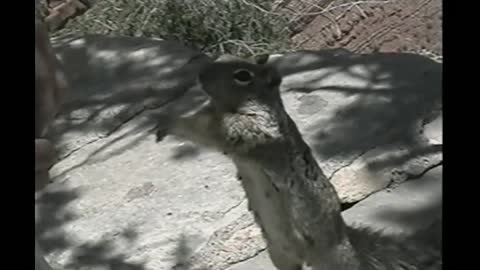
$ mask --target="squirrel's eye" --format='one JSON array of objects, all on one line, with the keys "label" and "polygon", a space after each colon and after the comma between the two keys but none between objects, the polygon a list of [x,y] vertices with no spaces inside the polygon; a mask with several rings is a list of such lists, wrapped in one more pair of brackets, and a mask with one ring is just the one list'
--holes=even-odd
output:
[{"label": "squirrel's eye", "polygon": [[254,76],[254,74],[253,73],[249,71],[244,69],[239,69],[241,70],[237,70],[233,73],[233,77],[235,81],[235,82],[241,85],[246,85],[250,84]]}]

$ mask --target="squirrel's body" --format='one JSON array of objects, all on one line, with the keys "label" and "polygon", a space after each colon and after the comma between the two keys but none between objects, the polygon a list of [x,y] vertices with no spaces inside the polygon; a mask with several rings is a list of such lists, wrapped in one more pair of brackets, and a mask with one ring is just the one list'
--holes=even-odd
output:
[{"label": "squirrel's body", "polygon": [[[273,263],[279,270],[300,270],[304,267],[316,270],[371,270],[404,269],[408,270],[441,269],[428,267],[442,264],[440,254],[413,248],[404,243],[395,243],[394,238],[381,238],[367,230],[356,229],[347,227],[341,215],[340,201],[334,188],[315,161],[311,149],[303,139],[296,125],[285,111],[278,89],[281,79],[274,69],[263,65],[235,59],[221,59],[200,74],[199,81],[203,89],[211,98],[210,103],[197,113],[180,119],[171,128],[169,132],[205,146],[213,147],[227,154],[235,164],[249,203],[249,210],[253,212],[256,221],[261,228]],[[410,254],[410,250],[431,255],[432,261],[420,260],[420,254]],[[388,244],[385,251],[372,241]]]}]

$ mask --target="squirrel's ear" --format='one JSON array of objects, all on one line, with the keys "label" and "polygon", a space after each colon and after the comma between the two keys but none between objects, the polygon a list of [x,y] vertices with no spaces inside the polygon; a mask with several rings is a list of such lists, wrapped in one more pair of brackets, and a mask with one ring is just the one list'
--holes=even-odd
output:
[{"label": "squirrel's ear", "polygon": [[260,54],[262,55],[257,55],[254,57],[255,63],[259,65],[263,65],[266,64],[269,58],[269,54]]}]

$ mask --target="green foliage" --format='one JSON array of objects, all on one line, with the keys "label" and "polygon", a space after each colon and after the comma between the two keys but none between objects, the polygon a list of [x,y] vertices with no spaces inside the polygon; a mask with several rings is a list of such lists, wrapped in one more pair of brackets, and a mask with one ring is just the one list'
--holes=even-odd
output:
[{"label": "green foliage", "polygon": [[89,33],[122,36],[129,36],[178,40],[188,46],[196,48],[208,53],[228,53],[244,56],[248,56],[287,49],[288,45],[289,35],[286,18],[281,15],[270,12],[272,1],[264,0],[99,0],[90,11],[72,20],[64,29],[55,34],[59,36],[74,34],[78,35]]}]

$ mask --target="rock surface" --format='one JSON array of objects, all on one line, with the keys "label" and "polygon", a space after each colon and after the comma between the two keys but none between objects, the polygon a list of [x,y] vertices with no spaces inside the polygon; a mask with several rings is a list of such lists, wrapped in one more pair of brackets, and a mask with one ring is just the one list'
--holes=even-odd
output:
[{"label": "rock surface", "polygon": [[[57,50],[63,60],[72,83],[72,93],[50,133],[56,140],[62,157],[52,170],[55,180],[45,191],[36,195],[36,235],[50,262],[65,269],[136,270],[191,269],[240,269],[246,261],[252,263],[266,257],[263,252],[265,244],[247,208],[243,190],[236,179],[233,165],[223,156],[170,137],[156,144],[152,130],[162,117],[186,113],[206,99],[194,84],[195,72],[211,59],[172,42],[127,38],[90,37],[57,43]],[[442,156],[438,143],[438,118],[441,113],[441,65],[421,56],[406,54],[357,55],[341,51],[299,52],[273,58],[270,63],[278,67],[284,78],[281,89],[285,105],[314,150],[316,157],[346,203],[361,202],[346,212],[353,216],[356,208],[365,213],[362,204],[386,187],[396,191],[404,181],[420,176],[441,162]],[[398,196],[408,196],[405,191]]]},{"label": "rock surface", "polygon": [[389,233],[413,233],[428,226],[433,222],[442,217],[442,166],[437,166],[429,171],[421,177],[401,184],[394,189],[389,189],[383,190],[372,195],[368,198],[360,202],[353,207],[343,212],[343,216],[349,224],[356,226],[366,226]]},{"label": "rock surface", "polygon": [[[362,201],[351,208],[343,212],[343,216],[348,224],[354,226],[365,226],[388,233],[413,233],[430,225],[438,221],[442,216],[442,167],[440,166],[433,169],[420,178],[402,184],[393,190],[384,190],[377,193]],[[270,260],[265,250],[254,258],[245,261],[228,268],[228,270],[248,270],[252,269],[265,270],[276,270]],[[432,233],[432,237],[441,237],[441,233],[433,232],[427,232]]]}]

